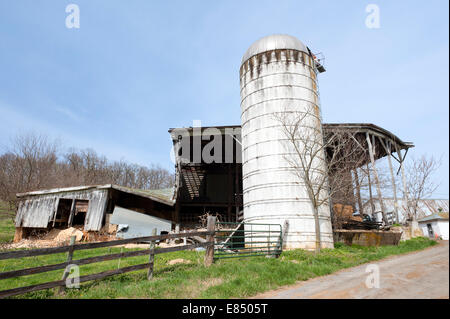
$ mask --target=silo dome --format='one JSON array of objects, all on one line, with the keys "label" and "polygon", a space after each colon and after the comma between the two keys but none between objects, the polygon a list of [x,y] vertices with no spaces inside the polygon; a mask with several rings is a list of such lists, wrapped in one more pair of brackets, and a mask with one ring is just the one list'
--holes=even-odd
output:
[{"label": "silo dome", "polygon": [[[300,248],[314,250],[316,245],[315,234],[314,208],[307,192],[307,187],[298,177],[293,168],[285,158],[294,153],[293,146],[288,144],[280,122],[275,119],[275,115],[283,113],[289,116],[295,112],[307,114],[304,130],[323,142],[317,83],[317,68],[313,57],[305,45],[295,37],[288,35],[271,35],[254,42],[245,53],[240,68],[242,156],[244,221],[251,223],[265,223],[285,225],[288,223],[283,244],[285,249]],[[321,245],[322,248],[333,248],[333,242],[329,205],[322,205],[319,209],[319,218]],[[314,168],[317,172],[326,172],[325,161],[325,153],[319,160],[315,161]],[[314,112],[307,112],[312,108]]]},{"label": "silo dome", "polygon": [[243,63],[253,56],[263,52],[279,49],[291,49],[308,53],[307,47],[299,40],[293,36],[282,34],[276,34],[263,37],[252,44],[244,54],[242,59],[242,63]]}]

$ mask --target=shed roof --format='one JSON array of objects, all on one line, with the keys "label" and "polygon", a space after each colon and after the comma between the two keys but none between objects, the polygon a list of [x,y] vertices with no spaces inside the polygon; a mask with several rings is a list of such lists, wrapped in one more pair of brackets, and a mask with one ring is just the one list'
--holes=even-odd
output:
[{"label": "shed roof", "polygon": [[175,205],[174,195],[174,188],[159,189],[153,190],[147,190],[135,189],[127,187],[111,184],[106,184],[104,185],[90,185],[70,187],[34,191],[23,193],[19,193],[15,195],[19,198],[51,194],[72,192],[77,191],[93,189],[114,189],[123,192],[151,199],[158,202],[171,206]]},{"label": "shed roof", "polygon": [[436,213],[418,220],[418,222],[426,222],[430,221],[439,220],[447,221],[449,220],[448,213]]}]

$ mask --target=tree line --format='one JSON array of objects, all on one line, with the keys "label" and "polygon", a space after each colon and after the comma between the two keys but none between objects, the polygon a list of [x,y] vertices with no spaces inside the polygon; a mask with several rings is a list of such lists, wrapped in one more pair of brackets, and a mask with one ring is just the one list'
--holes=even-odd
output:
[{"label": "tree line", "polygon": [[144,166],[123,161],[110,161],[105,156],[97,154],[93,149],[81,149],[70,148],[63,151],[60,142],[48,138],[47,136],[33,133],[28,133],[16,136],[12,139],[11,146],[6,149],[0,157],[0,200],[8,203],[12,209],[16,208],[17,202],[16,194],[35,190],[83,185],[114,184],[139,189],[159,189],[173,186],[174,176],[171,172],[157,165]]}]

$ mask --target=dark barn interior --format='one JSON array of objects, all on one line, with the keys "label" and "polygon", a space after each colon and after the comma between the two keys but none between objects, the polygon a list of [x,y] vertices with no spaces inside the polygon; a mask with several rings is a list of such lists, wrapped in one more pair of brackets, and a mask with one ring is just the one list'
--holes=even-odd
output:
[{"label": "dark barn interior", "polygon": [[[203,140],[194,136],[194,129],[190,128],[174,129],[169,130],[176,150],[176,189],[175,222],[186,228],[199,225],[200,216],[207,214],[217,214],[221,222],[233,222],[239,220],[242,210],[242,166],[240,161],[240,126],[229,127],[202,128],[202,132],[212,140]],[[201,154],[207,154],[214,158],[213,162],[205,162],[205,155],[198,159],[194,158],[195,142],[201,149]],[[213,140],[221,143],[220,154],[218,152],[219,148],[209,148],[208,144]],[[239,129],[230,136],[224,129],[235,129]],[[209,137],[207,129],[215,129]]]}]

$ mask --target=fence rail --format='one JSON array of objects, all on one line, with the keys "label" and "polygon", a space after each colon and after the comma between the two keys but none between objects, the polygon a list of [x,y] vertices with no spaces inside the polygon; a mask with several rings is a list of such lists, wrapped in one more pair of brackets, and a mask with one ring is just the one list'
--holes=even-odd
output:
[{"label": "fence rail", "polygon": [[[134,238],[123,239],[111,241],[82,244],[73,245],[73,250],[81,250],[108,247],[127,244],[130,243],[150,241],[157,241],[195,236],[209,235],[212,233],[205,231],[198,232],[190,232],[173,234],[169,234],[153,236],[149,236]],[[68,252],[71,246],[64,246],[60,247],[56,247],[28,250],[18,251],[0,252],[0,260],[15,258],[27,257],[44,255]]]},{"label": "fence rail", "polygon": [[[3,272],[0,272],[0,280],[42,273],[62,269],[64,272],[61,280],[54,281],[0,291],[0,298],[3,298],[40,290],[59,287],[61,293],[70,272],[70,268],[74,265],[78,266],[124,258],[149,255],[148,262],[78,277],[76,281],[80,283],[138,270],[148,269],[147,279],[152,280],[154,265],[154,255],[204,247],[206,248],[204,262],[205,266],[211,265],[215,259],[270,255],[277,256],[281,253],[282,241],[281,226],[270,224],[226,223],[225,222],[216,224],[216,217],[208,216],[207,231],[196,231],[125,239],[103,242],[80,244],[75,244],[75,238],[71,237],[71,243],[67,246],[16,251],[0,252],[0,260],[12,259],[48,255],[68,252],[66,262]],[[73,260],[72,258],[75,251],[116,246],[138,242],[149,242],[149,249],[116,253]],[[156,241],[199,236],[206,236],[206,242],[180,246],[154,249]],[[156,235],[156,228],[152,231]]]},{"label": "fence rail", "polygon": [[[150,255],[149,262],[145,263],[97,273],[81,276],[78,279],[80,283],[138,270],[149,269],[148,278],[152,276],[154,255],[185,250],[194,249],[200,247],[206,247],[207,251],[212,249],[214,236],[214,231],[197,231],[153,236],[149,236],[104,242],[81,244],[74,244],[66,246],[19,251],[0,252],[0,260],[12,259],[38,256],[68,252],[67,261],[62,263],[29,268],[4,272],[0,272],[0,280],[41,273],[61,269],[65,269],[62,280],[55,281],[0,291],[0,298],[8,297],[23,294],[29,292],[46,289],[65,286],[68,273],[67,266],[77,265],[77,266],[106,261],[130,257]],[[149,249],[117,253],[85,258],[76,260],[72,260],[73,252],[79,250],[93,249],[120,245],[138,242],[150,242]],[[194,236],[207,236],[210,240],[203,243],[156,249],[152,248],[151,244],[161,240],[189,237]],[[205,255],[205,265],[211,264]]]}]

